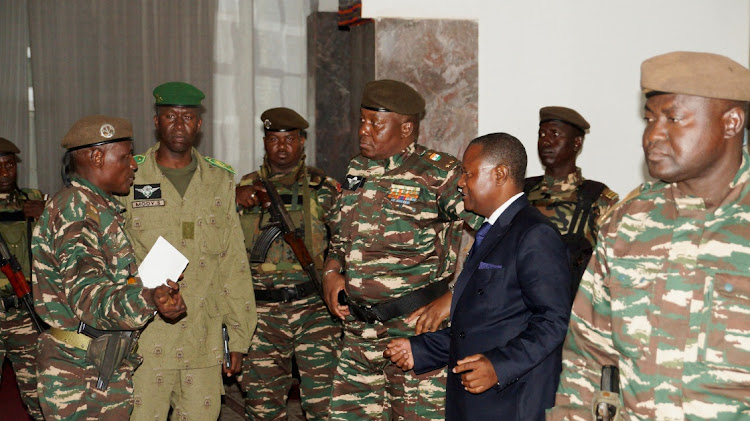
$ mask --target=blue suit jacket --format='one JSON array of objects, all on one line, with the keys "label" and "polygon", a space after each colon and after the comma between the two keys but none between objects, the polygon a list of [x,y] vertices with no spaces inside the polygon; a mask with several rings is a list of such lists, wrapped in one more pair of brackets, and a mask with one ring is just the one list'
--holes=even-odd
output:
[{"label": "blue suit jacket", "polygon": [[[561,367],[561,346],[567,331],[571,300],[567,253],[559,232],[538,210],[530,206],[525,196],[521,196],[507,208],[489,230],[480,246],[471,252],[455,285],[451,308],[451,326],[441,331],[423,334],[410,339],[417,374],[448,365],[446,420],[544,420],[544,409],[553,406]],[[480,394],[472,394],[464,390],[459,375],[451,373],[456,361],[474,354],[482,354],[492,362],[499,381],[498,385]]]}]

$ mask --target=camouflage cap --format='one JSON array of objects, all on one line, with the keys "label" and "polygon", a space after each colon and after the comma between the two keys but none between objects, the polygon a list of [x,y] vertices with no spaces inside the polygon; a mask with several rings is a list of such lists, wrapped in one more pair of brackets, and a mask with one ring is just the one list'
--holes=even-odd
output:
[{"label": "camouflage cap", "polygon": [[16,154],[20,153],[20,151],[15,144],[10,141],[10,140],[0,137],[0,156],[10,154]]},{"label": "camouflage cap", "polygon": [[303,130],[309,127],[308,122],[294,110],[283,107],[269,109],[263,112],[260,118],[264,125],[264,129],[267,131],[283,132],[298,129]]},{"label": "camouflage cap", "polygon": [[540,125],[545,122],[553,120],[556,120],[564,122],[574,126],[585,132],[591,128],[589,124],[579,113],[572,109],[559,106],[547,106],[549,107],[544,107],[539,110]]},{"label": "camouflage cap", "polygon": [[61,146],[71,151],[88,147],[96,146],[123,141],[133,140],[133,130],[131,122],[126,119],[116,117],[101,115],[91,115],[83,118],[74,123],[61,142]]},{"label": "camouflage cap", "polygon": [[423,114],[425,110],[425,100],[418,92],[408,85],[402,82],[386,79],[368,82],[365,86],[360,107],[375,111],[393,112],[405,115],[410,115]]},{"label": "camouflage cap", "polygon": [[641,86],[644,94],[657,93],[671,93],[740,101],[750,101],[750,70],[738,63],[724,56],[709,53],[677,51],[657,56],[645,60],[641,66]]},{"label": "camouflage cap", "polygon": [[170,82],[157,86],[153,91],[156,106],[189,107],[196,108],[201,107],[201,100],[205,98],[205,94],[201,90],[190,84],[182,82]]}]

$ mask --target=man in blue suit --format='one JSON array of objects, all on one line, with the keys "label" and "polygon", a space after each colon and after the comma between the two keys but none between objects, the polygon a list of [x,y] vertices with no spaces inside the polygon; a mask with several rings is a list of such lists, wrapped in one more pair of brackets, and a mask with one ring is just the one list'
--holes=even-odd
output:
[{"label": "man in blue suit", "polygon": [[413,369],[417,374],[448,365],[446,420],[544,419],[544,410],[552,406],[561,368],[561,346],[567,330],[570,308],[570,279],[566,249],[557,229],[535,208],[530,205],[522,192],[527,160],[525,149],[518,139],[506,133],[494,133],[474,139],[464,153],[461,178],[458,184],[462,191],[465,208],[486,218],[456,282],[451,304],[451,326],[442,330],[391,341],[383,355],[405,370]]}]

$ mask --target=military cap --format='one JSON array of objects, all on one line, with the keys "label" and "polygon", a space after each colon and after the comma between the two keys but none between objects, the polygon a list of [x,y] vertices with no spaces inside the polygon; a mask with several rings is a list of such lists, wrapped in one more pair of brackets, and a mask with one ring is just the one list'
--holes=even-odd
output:
[{"label": "military cap", "polygon": [[423,114],[425,110],[425,100],[418,92],[408,85],[402,82],[386,79],[368,82],[365,86],[360,107],[375,111],[395,112],[399,114],[408,115]]},{"label": "military cap", "polygon": [[205,98],[204,93],[197,88],[190,84],[182,82],[169,82],[158,86],[154,89],[153,94],[155,98],[155,106],[162,106],[185,107],[191,107],[196,108],[201,107],[201,100]]},{"label": "military cap", "polygon": [[11,154],[16,154],[20,153],[20,151],[10,140],[0,137],[0,156]]},{"label": "military cap", "polygon": [[558,106],[547,106],[549,107],[544,107],[539,110],[540,124],[549,121],[556,120],[564,122],[574,126],[585,132],[590,128],[589,124],[579,113],[572,109]]},{"label": "military cap", "polygon": [[692,95],[710,98],[743,101],[750,101],[750,70],[738,63],[724,56],[708,53],[679,51],[668,53],[650,58],[644,61],[641,66],[641,86],[643,91],[647,96],[652,93],[666,93]]},{"label": "military cap", "polygon": [[131,140],[133,139],[133,129],[130,121],[122,118],[102,115],[91,115],[83,118],[74,123],[61,142],[61,146],[71,151],[89,147],[104,145],[105,144]]},{"label": "military cap", "polygon": [[267,131],[283,132],[298,129],[303,130],[309,127],[308,122],[294,110],[283,107],[269,109],[263,112],[260,118],[264,125],[264,129]]}]

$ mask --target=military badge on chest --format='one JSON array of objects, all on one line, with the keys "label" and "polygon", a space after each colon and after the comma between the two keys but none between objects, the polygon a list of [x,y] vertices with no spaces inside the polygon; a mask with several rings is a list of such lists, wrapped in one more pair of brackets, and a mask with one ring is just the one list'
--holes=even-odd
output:
[{"label": "military badge on chest", "polygon": [[346,181],[344,187],[344,188],[348,190],[355,191],[364,185],[366,181],[365,177],[354,175],[349,175],[349,173],[346,177]]},{"label": "military badge on chest", "polygon": [[153,184],[134,185],[134,200],[132,204],[133,208],[164,206],[166,202],[162,198],[162,191],[159,183],[151,183]]},{"label": "military badge on chest", "polygon": [[395,184],[390,187],[390,190],[387,196],[389,200],[393,203],[400,205],[410,205],[418,200],[420,189],[419,187],[400,185]]}]

